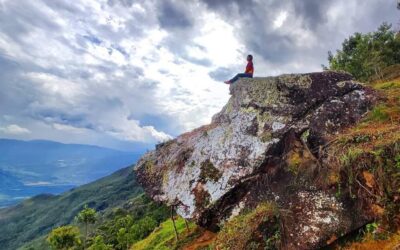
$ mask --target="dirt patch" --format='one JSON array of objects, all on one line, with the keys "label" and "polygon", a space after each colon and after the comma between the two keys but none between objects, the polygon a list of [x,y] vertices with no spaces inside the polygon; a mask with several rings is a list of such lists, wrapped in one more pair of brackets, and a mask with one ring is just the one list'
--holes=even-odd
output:
[{"label": "dirt patch", "polygon": [[210,231],[206,230],[200,236],[193,241],[188,244],[181,249],[186,250],[195,250],[206,247],[212,244],[213,243],[216,236],[216,234]]}]

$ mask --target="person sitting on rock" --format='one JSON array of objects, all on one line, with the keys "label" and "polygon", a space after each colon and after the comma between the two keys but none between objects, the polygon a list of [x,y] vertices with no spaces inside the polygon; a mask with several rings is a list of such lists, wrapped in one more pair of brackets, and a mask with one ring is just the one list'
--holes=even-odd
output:
[{"label": "person sitting on rock", "polygon": [[224,82],[227,84],[231,84],[235,82],[240,78],[252,78],[253,76],[254,71],[253,62],[253,57],[252,55],[248,55],[247,58],[247,62],[248,62],[244,73],[240,73],[238,74],[230,80]]}]

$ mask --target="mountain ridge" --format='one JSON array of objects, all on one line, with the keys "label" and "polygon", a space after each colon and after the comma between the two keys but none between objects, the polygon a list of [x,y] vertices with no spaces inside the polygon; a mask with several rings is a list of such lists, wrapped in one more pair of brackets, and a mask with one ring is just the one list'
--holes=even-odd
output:
[{"label": "mountain ridge", "polygon": [[16,139],[4,138],[0,138],[0,143],[8,142],[21,143],[21,142],[26,143],[48,144],[58,145],[73,146],[79,146],[96,148],[109,150],[122,152],[129,153],[133,153],[137,152],[138,153],[142,153],[146,151],[145,149],[138,150],[134,151],[130,151],[126,149],[125,150],[112,148],[112,147],[101,146],[93,144],[70,143],[66,143],[57,141],[41,139],[24,140]]},{"label": "mountain ridge", "polygon": [[20,200],[41,193],[50,193],[57,194],[76,186],[90,182],[112,173],[118,169],[134,163],[141,154],[140,149],[137,149],[138,153],[121,151],[102,147],[80,144],[66,144],[53,141],[42,140],[24,141],[9,139],[0,139],[0,170],[2,182],[0,185],[0,206],[5,206],[14,204]]},{"label": "mountain ridge", "polygon": [[52,228],[71,223],[78,212],[87,204],[100,212],[120,206],[130,199],[142,194],[142,189],[137,183],[133,172],[132,167],[125,167],[108,176],[95,181],[70,190],[60,195],[42,194],[38,195],[26,200],[19,204],[11,207],[0,209],[0,230],[2,233],[0,236],[0,245],[1,249],[15,249],[39,237],[47,234]]}]

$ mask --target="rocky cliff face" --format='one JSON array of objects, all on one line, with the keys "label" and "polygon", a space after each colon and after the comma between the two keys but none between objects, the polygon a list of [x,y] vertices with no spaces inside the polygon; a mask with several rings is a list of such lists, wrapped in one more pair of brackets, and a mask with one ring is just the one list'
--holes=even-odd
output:
[{"label": "rocky cliff face", "polygon": [[243,79],[230,86],[232,96],[222,111],[214,116],[210,125],[204,126],[157,146],[156,150],[148,153],[138,162],[136,169],[139,181],[150,196],[154,199],[176,207],[181,216],[194,219],[199,225],[216,230],[225,221],[264,202],[272,202],[282,211],[280,215],[282,246],[287,249],[304,249],[317,248],[325,245],[337,237],[363,225],[373,217],[364,209],[361,201],[335,195],[339,191],[329,185],[328,178],[324,173],[327,168],[318,153],[328,141],[329,136],[358,121],[374,102],[374,92],[353,80],[350,74],[335,72],[324,72],[263,78]]}]

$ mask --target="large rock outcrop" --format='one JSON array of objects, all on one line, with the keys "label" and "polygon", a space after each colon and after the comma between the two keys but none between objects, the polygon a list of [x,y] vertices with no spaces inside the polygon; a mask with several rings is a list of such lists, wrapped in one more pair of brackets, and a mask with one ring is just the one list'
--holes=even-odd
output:
[{"label": "large rock outcrop", "polygon": [[336,237],[361,226],[373,217],[363,210],[358,201],[335,195],[336,190],[330,188],[321,179],[322,163],[318,159],[318,149],[326,143],[327,137],[358,121],[366,112],[374,101],[373,91],[352,80],[350,74],[336,72],[287,75],[263,78],[243,79],[230,86],[232,96],[222,111],[214,116],[210,125],[204,126],[157,146],[155,150],[144,155],[137,165],[136,169],[139,181],[150,196],[154,199],[176,207],[179,215],[196,220],[198,224],[215,230],[225,221],[245,209],[254,208],[262,202],[274,202],[285,213],[280,218],[286,229],[281,231],[284,249],[307,249],[320,247]]}]

